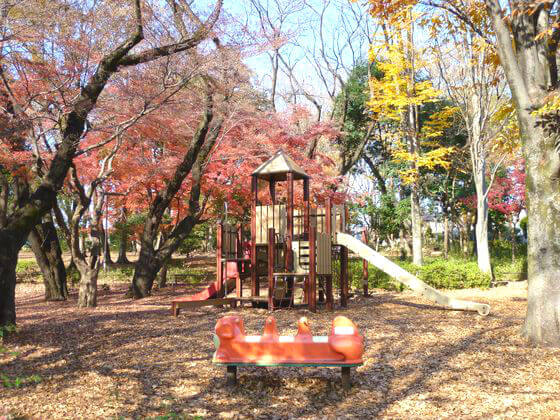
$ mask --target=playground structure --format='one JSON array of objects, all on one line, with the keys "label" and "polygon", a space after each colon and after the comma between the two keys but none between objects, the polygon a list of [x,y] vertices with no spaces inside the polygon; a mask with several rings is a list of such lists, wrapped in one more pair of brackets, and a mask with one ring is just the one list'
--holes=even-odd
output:
[{"label": "playground structure", "polygon": [[[333,275],[333,260],[338,260],[340,296],[340,307],[347,307],[349,294],[348,263],[349,249],[364,260],[364,275],[367,281],[367,261],[402,283],[436,303],[452,309],[474,311],[486,316],[490,310],[489,305],[453,299],[431,287],[347,233],[348,212],[345,204],[333,204],[329,198],[322,206],[310,199],[310,178],[285,152],[279,151],[270,159],[258,167],[251,175],[252,187],[250,241],[244,241],[244,231],[242,227],[223,223],[218,224],[217,235],[216,267],[217,279],[207,290],[196,295],[179,298],[173,301],[173,312],[176,316],[180,308],[216,304],[221,305],[229,302],[233,307],[238,302],[248,301],[255,305],[265,305],[270,310],[280,307],[303,306],[316,312],[318,303],[325,303],[328,310],[334,310]],[[295,188],[298,181],[302,184],[301,203],[295,203]],[[250,296],[243,296],[243,283],[250,279]],[[282,203],[277,194],[277,185],[285,182]],[[267,287],[267,296],[261,296],[261,283],[265,280]],[[230,291],[235,291],[235,297],[225,298]],[[268,184],[268,194],[262,189],[262,184]],[[368,294],[367,285],[365,281],[364,295]]]},{"label": "playground structure", "polygon": [[343,316],[337,316],[332,323],[330,336],[313,336],[307,319],[303,317],[298,322],[298,333],[294,336],[280,336],[277,330],[275,318],[270,315],[266,320],[263,336],[249,336],[245,334],[243,320],[238,316],[227,316],[218,320],[215,327],[214,341],[216,349],[212,362],[227,366],[228,378],[228,384],[234,385],[237,381],[237,366],[307,366],[342,367],[342,381],[345,388],[350,387],[350,368],[361,365],[364,348],[363,338],[359,333],[355,323]]}]

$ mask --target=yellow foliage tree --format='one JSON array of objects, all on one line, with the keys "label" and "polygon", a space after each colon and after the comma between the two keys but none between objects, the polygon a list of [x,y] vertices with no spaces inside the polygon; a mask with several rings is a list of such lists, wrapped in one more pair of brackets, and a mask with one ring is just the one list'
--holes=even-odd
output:
[{"label": "yellow foliage tree", "polygon": [[387,138],[391,143],[390,148],[394,161],[407,163],[407,168],[401,171],[400,175],[403,183],[411,185],[411,211],[413,246],[413,263],[422,265],[422,239],[420,203],[420,173],[423,168],[431,170],[439,166],[446,168],[450,165],[448,157],[454,148],[443,147],[435,141],[449,124],[453,113],[452,108],[446,108],[432,115],[427,123],[420,129],[418,115],[420,106],[440,99],[441,94],[429,80],[418,81],[418,71],[426,64],[421,60],[422,55],[415,46],[414,39],[415,20],[419,18],[410,8],[405,8],[396,13],[396,18],[388,19],[384,16],[378,16],[384,29],[384,40],[370,46],[369,55],[370,61],[375,63],[383,75],[380,79],[371,78],[369,82],[370,94],[369,107],[377,119],[393,122],[394,129]]}]

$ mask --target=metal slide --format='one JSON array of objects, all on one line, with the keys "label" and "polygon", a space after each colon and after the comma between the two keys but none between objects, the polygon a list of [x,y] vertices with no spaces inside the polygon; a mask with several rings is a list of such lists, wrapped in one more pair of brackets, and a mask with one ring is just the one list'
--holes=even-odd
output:
[{"label": "metal slide", "polygon": [[432,301],[438,304],[449,308],[458,310],[475,311],[484,316],[488,315],[490,311],[490,305],[455,299],[449,297],[423,282],[416,277],[388,259],[384,257],[359,240],[348,234],[342,233],[336,233],[337,243],[346,247],[364,259],[400,282]]}]

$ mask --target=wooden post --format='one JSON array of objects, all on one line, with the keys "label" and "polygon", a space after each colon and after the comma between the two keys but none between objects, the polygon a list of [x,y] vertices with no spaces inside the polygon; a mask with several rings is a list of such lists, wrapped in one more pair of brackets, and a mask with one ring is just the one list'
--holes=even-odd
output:
[{"label": "wooden post", "polygon": [[[242,287],[243,287],[241,279],[241,273],[245,267],[244,262],[238,261],[237,263],[238,275],[236,279],[236,297],[242,297]],[[236,255],[238,259],[243,257],[243,251],[242,242],[243,244],[242,226],[238,225],[237,231],[236,250]]]},{"label": "wooden post", "polygon": [[251,296],[259,296],[259,285],[257,275],[257,257],[256,234],[256,209],[258,197],[258,181],[257,177],[253,175],[251,180],[252,182],[252,197],[251,220],[251,256],[250,254],[251,262]]},{"label": "wooden post", "polygon": [[327,310],[332,311],[334,310],[334,304],[333,287],[332,274],[328,274],[330,275],[325,275],[326,291],[326,304]]},{"label": "wooden post", "polygon": [[242,238],[242,226],[240,223],[237,227],[236,234],[236,256],[237,258],[241,258],[243,257]]},{"label": "wooden post", "polygon": [[303,184],[304,218],[304,238],[307,239],[311,228],[310,219],[310,201],[309,194],[310,196],[309,185],[309,178],[303,178]]},{"label": "wooden post", "polygon": [[217,293],[218,297],[221,297],[222,290],[223,284],[223,278],[224,278],[222,258],[223,254],[223,234],[224,226],[220,221],[217,226],[217,230],[216,235],[217,239],[216,254],[216,277],[218,288]]},{"label": "wooden post", "polygon": [[290,172],[287,175],[287,201],[286,208],[287,212],[286,231],[286,252],[285,259],[286,271],[291,272],[293,269],[293,259],[292,246],[294,227],[294,174]]},{"label": "wooden post", "polygon": [[[362,281],[363,287],[363,293],[364,297],[365,297],[369,296],[368,285],[368,276],[369,278],[368,269],[368,261],[364,259],[363,262],[363,277]],[[368,241],[367,232],[365,228],[362,232],[362,242],[368,245]]]},{"label": "wooden post", "polygon": [[320,303],[324,303],[325,301],[325,275],[319,275],[317,276],[319,287],[318,298],[318,302]]},{"label": "wooden post", "polygon": [[309,233],[309,277],[308,286],[309,290],[308,295],[308,304],[309,308],[312,312],[316,312],[316,298],[317,300],[316,291],[316,233],[316,227],[312,227]]},{"label": "wooden post", "polygon": [[227,367],[226,380],[226,385],[229,386],[233,386],[237,385],[237,366],[233,365],[228,365]]},{"label": "wooden post", "polygon": [[331,236],[333,231],[332,220],[332,203],[330,198],[327,198],[326,203],[325,215],[326,223],[326,233],[331,234]]},{"label": "wooden post", "polygon": [[338,228],[337,227],[337,232],[344,232],[345,230],[345,224],[346,206],[344,205],[340,210],[340,216]]},{"label": "wooden post", "polygon": [[268,308],[270,311],[274,310],[274,302],[273,298],[274,286],[274,279],[275,257],[275,228],[269,228],[268,231]]},{"label": "wooden post", "polygon": [[341,307],[346,307],[348,299],[348,248],[341,246],[340,253],[340,303]]},{"label": "wooden post", "polygon": [[276,197],[275,184],[275,180],[271,178],[269,182],[269,189],[271,200],[273,205],[276,204]]},{"label": "wooden post", "polygon": [[[332,311],[334,310],[333,280],[332,274],[328,274],[330,275],[325,276],[326,286],[326,290],[327,310]],[[327,234],[331,235],[332,240],[333,225],[332,227],[332,203],[330,198],[327,198],[325,205],[325,230]]]},{"label": "wooden post", "polygon": [[[341,284],[341,306],[346,308],[348,301],[349,290],[348,265],[348,248],[341,246],[340,258],[341,258],[340,264],[341,270],[340,276]],[[348,215],[348,209],[344,203],[340,216],[340,223],[339,232],[345,232],[346,222]]]}]

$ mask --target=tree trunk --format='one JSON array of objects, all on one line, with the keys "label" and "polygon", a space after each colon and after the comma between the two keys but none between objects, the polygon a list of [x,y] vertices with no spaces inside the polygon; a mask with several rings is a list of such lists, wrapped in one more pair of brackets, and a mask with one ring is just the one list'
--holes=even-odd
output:
[{"label": "tree trunk", "polygon": [[113,263],[111,258],[110,249],[109,237],[107,231],[106,231],[104,226],[101,226],[99,231],[100,233],[100,238],[101,244],[103,251],[104,264],[109,265]]},{"label": "tree trunk", "polygon": [[528,240],[528,304],[524,332],[529,341],[538,344],[560,346],[560,204],[560,157],[554,146],[554,138],[548,137],[540,129],[535,128],[534,119],[526,115],[520,122],[525,144],[527,182]]},{"label": "tree trunk", "polygon": [[29,236],[29,240],[37,262],[41,270],[45,287],[45,301],[57,301],[66,300],[68,295],[67,286],[66,269],[62,257],[62,253],[57,233],[51,215],[47,214],[44,219],[43,223],[33,228]]},{"label": "tree trunk", "polygon": [[490,255],[488,241],[488,209],[486,175],[486,165],[484,157],[479,157],[476,168],[473,168],[474,172],[474,179],[477,196],[477,212],[475,232],[476,236],[476,250],[478,267],[483,273],[491,275],[491,268]]},{"label": "tree trunk", "polygon": [[[420,153],[419,136],[418,106],[412,102],[407,106],[404,124],[406,131],[405,131],[408,142],[409,152],[413,158],[411,162],[411,168],[414,174],[414,179],[411,186],[411,215],[412,247],[413,264],[420,266],[423,264],[422,245],[422,220],[420,202],[420,172],[417,157]],[[415,86],[415,62],[413,25],[412,22],[407,30],[407,38],[408,44],[406,49],[410,66],[407,72],[407,96],[414,96]]]},{"label": "tree trunk", "polygon": [[488,209],[483,206],[477,208],[478,216],[475,230],[476,234],[477,264],[480,270],[484,273],[491,275],[491,266],[488,239]]},{"label": "tree trunk", "polygon": [[133,295],[135,299],[141,298],[149,296],[155,279],[162,266],[162,261],[157,258],[157,254],[154,248],[154,244],[159,232],[153,228],[152,218],[148,218],[145,224],[141,239],[138,259],[135,264],[132,286]]},{"label": "tree trunk", "polygon": [[516,255],[515,256],[516,247],[516,243],[515,224],[515,220],[512,215],[510,219],[511,227],[511,231],[512,251],[512,264],[513,262],[514,264]]},{"label": "tree trunk", "polygon": [[[150,292],[157,274],[164,262],[170,259],[181,243],[191,232],[193,228],[198,222],[200,209],[199,205],[202,177],[204,166],[215,143],[223,122],[221,118],[210,129],[210,124],[213,118],[212,95],[208,92],[206,100],[207,104],[203,117],[196,132],[193,137],[190,148],[184,156],[182,161],[176,168],[171,180],[167,182],[165,190],[158,194],[152,202],[145,222],[141,240],[140,254],[136,264],[132,284],[133,295],[136,299],[148,296]],[[190,175],[192,181],[188,204],[187,216],[183,218],[165,238],[160,235],[157,250],[153,248],[155,240],[158,236],[162,219],[173,199],[178,192],[185,178]]]},{"label": "tree trunk", "polygon": [[[80,273],[74,261],[74,258],[72,257],[69,264],[66,268],[67,279],[70,278],[71,280],[72,285],[74,285],[79,282],[80,277]],[[74,273],[77,273],[78,277],[77,283],[74,279]]]},{"label": "tree trunk", "polygon": [[132,290],[135,298],[142,298],[149,295],[158,272],[159,272],[164,264],[171,259],[172,255],[191,232],[198,221],[197,217],[187,216],[173,230],[165,240],[160,244],[160,248],[156,251],[153,246],[154,240],[157,235],[153,230],[153,226],[148,222],[145,226],[138,260],[135,265]]},{"label": "tree trunk", "polygon": [[468,255],[468,246],[470,238],[470,230],[471,232],[470,224],[466,219],[463,224],[460,225],[460,244],[461,250],[463,257],[467,257]]},{"label": "tree trunk", "polygon": [[443,246],[444,258],[448,260],[449,254],[449,217],[446,211],[444,214],[444,219],[443,223],[444,225]]},{"label": "tree trunk", "polygon": [[164,263],[159,272],[157,276],[157,280],[158,286],[160,289],[166,287],[167,281],[168,262]]},{"label": "tree trunk", "polygon": [[87,251],[85,243],[85,237],[83,234],[79,233],[79,248],[82,254],[87,255]]},{"label": "tree trunk", "polygon": [[119,252],[118,257],[116,262],[120,264],[125,264],[129,263],[129,262],[126,255],[128,240],[128,231],[126,227],[122,227],[120,233],[120,237]]},{"label": "tree trunk", "polygon": [[14,241],[13,235],[8,235],[2,230],[0,233],[0,326],[4,326],[16,323],[15,299],[16,271],[18,254],[25,240]]},{"label": "tree trunk", "polygon": [[413,185],[411,197],[411,211],[412,233],[412,246],[413,264],[420,266],[423,264],[422,247],[422,219],[421,214],[420,203],[417,185]]},{"label": "tree trunk", "polygon": [[552,8],[545,7],[539,8],[533,13],[522,12],[506,22],[500,2],[496,0],[485,0],[486,5],[496,37],[497,51],[508,81],[516,111],[526,160],[526,195],[528,219],[528,306],[523,332],[530,342],[537,344],[560,346],[560,235],[560,156],[560,146],[559,133],[553,128],[554,133],[545,133],[537,123],[536,116],[532,113],[546,103],[545,99],[549,93],[558,89],[558,35]]},{"label": "tree trunk", "polygon": [[134,274],[132,283],[134,298],[138,299],[149,296],[155,279],[161,267],[161,262],[156,257],[153,248],[148,249],[143,243],[140,249],[139,257],[135,265]]},{"label": "tree trunk", "polygon": [[276,111],[276,106],[275,101],[277,85],[277,79],[279,67],[279,50],[277,47],[274,51],[274,55],[271,58],[272,67],[271,98],[270,98],[273,111]]},{"label": "tree trunk", "polygon": [[401,228],[399,231],[400,256],[403,260],[409,256],[412,255],[412,249],[408,240],[407,235],[405,235],[404,228]]},{"label": "tree trunk", "polygon": [[95,307],[97,304],[97,283],[99,271],[99,266],[92,268],[83,264],[78,264],[78,269],[80,273],[79,293],[78,302],[78,307]]},{"label": "tree trunk", "polygon": [[[71,252],[73,260],[80,274],[78,301],[78,307],[95,307],[97,303],[97,283],[100,266],[100,257],[102,253],[102,228],[99,209],[102,208],[104,196],[95,186],[87,195],[84,189],[79,183],[75,168],[71,171],[76,197],[77,195],[76,206],[69,221],[70,227],[68,231]],[[80,222],[87,211],[90,211],[89,238],[91,243],[90,254],[89,258],[84,254],[80,248]]]}]

